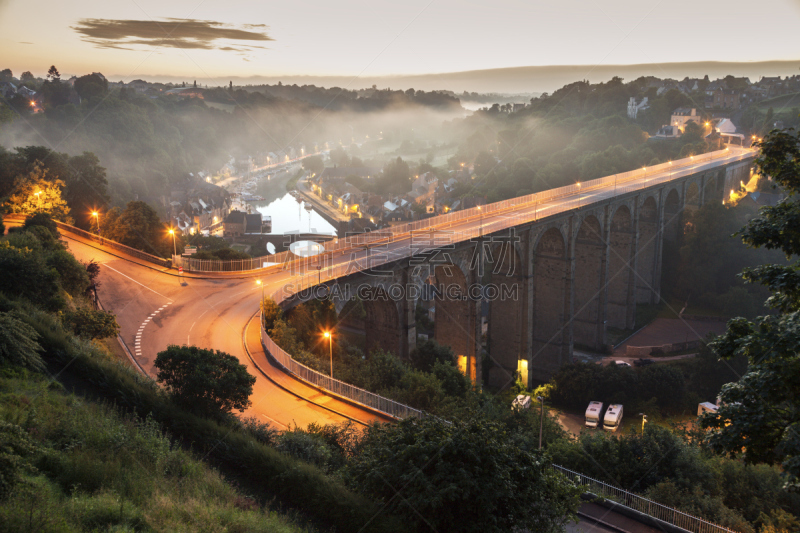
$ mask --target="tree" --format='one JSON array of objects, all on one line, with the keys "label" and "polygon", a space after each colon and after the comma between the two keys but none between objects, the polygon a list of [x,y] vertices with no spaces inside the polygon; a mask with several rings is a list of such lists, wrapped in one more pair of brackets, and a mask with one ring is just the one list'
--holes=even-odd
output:
[{"label": "tree", "polygon": [[102,310],[94,310],[86,308],[80,308],[75,311],[64,315],[64,322],[77,336],[88,339],[102,339],[116,336],[120,328],[113,314]]},{"label": "tree", "polygon": [[69,224],[72,220],[69,215],[70,209],[62,197],[63,181],[59,179],[51,179],[47,172],[41,164],[36,164],[31,172],[16,179],[11,196],[6,203],[9,213],[45,213],[55,219]]},{"label": "tree", "polygon": [[[767,302],[778,313],[756,318],[753,322],[740,318],[729,321],[726,333],[710,345],[718,356],[727,359],[745,355],[749,363],[748,371],[739,381],[725,385],[720,395],[721,405],[716,415],[707,414],[702,419],[702,426],[711,429],[707,439],[712,449],[732,455],[742,454],[746,462],[780,463],[786,476],[786,488],[800,489],[800,324],[800,261],[789,265],[768,264],[745,270],[742,276],[747,282],[763,284],[773,293]],[[755,163],[760,175],[769,176],[790,195],[776,206],[765,207],[741,231],[742,240],[750,246],[781,250],[788,257],[800,255],[800,203],[797,196],[800,191],[800,135],[792,130],[771,132],[759,145],[760,154]]]},{"label": "tree", "polygon": [[12,314],[4,312],[0,314],[0,362],[7,364],[17,365],[39,370],[44,369],[44,364],[39,354],[41,348],[38,342],[39,336],[33,328]]},{"label": "tree", "polygon": [[[65,302],[60,293],[59,278],[58,273],[46,264],[42,252],[25,245],[15,245],[4,239],[0,244],[0,292],[10,297],[22,297],[50,311],[56,311],[64,307]],[[36,243],[35,238],[29,237]]]},{"label": "tree", "polygon": [[414,367],[425,372],[430,372],[437,362],[446,362],[453,363],[455,359],[452,349],[448,346],[439,344],[434,340],[427,340],[421,343],[419,342],[410,355],[411,362]]},{"label": "tree", "polygon": [[57,68],[53,65],[48,69],[48,71],[47,76],[48,80],[55,81],[60,81],[60,74]]},{"label": "tree", "polygon": [[309,172],[319,175],[324,171],[325,166],[322,157],[317,155],[313,155],[303,159],[302,164],[303,168]]},{"label": "tree", "polygon": [[35,80],[35,78],[31,72],[29,71],[24,71],[20,76],[20,81],[24,83],[26,82],[30,82]]},{"label": "tree", "polygon": [[11,69],[5,68],[7,69],[0,70],[0,82],[7,81],[11,81],[13,78],[13,73]]},{"label": "tree", "polygon": [[108,81],[99,75],[95,73],[79,77],[75,80],[74,85],[75,90],[82,99],[86,99],[94,97],[103,97],[108,91]]},{"label": "tree", "polygon": [[510,442],[508,433],[502,425],[478,416],[449,423],[433,418],[422,419],[408,418],[394,425],[374,425],[368,427],[355,455],[345,471],[345,479],[350,486],[382,502],[388,511],[400,515],[415,529],[421,531],[488,532],[527,530],[541,532],[562,531],[567,522],[574,517],[578,505],[580,490],[562,477],[556,475],[547,468],[548,460],[537,454],[526,452]]},{"label": "tree", "polygon": [[101,233],[106,237],[131,247],[150,253],[165,255],[171,254],[173,246],[166,225],[162,223],[154,209],[144,202],[136,200],[128,203],[125,209],[120,211],[116,207],[106,214],[106,219],[101,226]]},{"label": "tree", "polygon": [[164,384],[174,401],[183,407],[205,416],[218,416],[222,414],[228,414],[233,410],[244,411],[250,404],[249,400],[256,378],[250,375],[236,357],[218,350],[203,349],[193,346],[182,346],[170,345],[166,350],[158,353],[154,365],[158,371],[157,381]]},{"label": "tree", "polygon": [[79,155],[69,157],[67,165],[69,170],[64,179],[65,183],[64,198],[72,210],[76,219],[76,225],[84,229],[90,229],[94,224],[94,219],[90,213],[108,204],[109,200],[107,192],[108,183],[106,177],[106,169],[99,164],[99,158],[94,154],[86,151]]}]

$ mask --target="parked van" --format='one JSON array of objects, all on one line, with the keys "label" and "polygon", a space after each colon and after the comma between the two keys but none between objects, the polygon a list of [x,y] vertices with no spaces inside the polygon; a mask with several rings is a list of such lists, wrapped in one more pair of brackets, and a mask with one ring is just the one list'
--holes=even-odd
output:
[{"label": "parked van", "polygon": [[603,411],[603,402],[591,401],[585,413],[585,423],[586,427],[590,427],[594,428],[599,427]]},{"label": "parked van", "polygon": [[623,406],[620,404],[611,404],[608,408],[605,414],[603,424],[604,429],[608,431],[616,432],[620,426],[623,415]]},{"label": "parked van", "polygon": [[698,410],[697,415],[698,417],[706,413],[717,413],[718,406],[712,403],[708,402],[703,402],[698,405]]}]

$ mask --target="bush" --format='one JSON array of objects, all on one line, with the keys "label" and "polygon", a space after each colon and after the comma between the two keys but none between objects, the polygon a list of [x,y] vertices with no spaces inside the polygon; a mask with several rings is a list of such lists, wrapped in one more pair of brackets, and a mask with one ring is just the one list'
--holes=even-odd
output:
[{"label": "bush", "polygon": [[412,366],[417,369],[426,372],[431,372],[434,366],[437,362],[444,363],[452,363],[456,360],[450,347],[439,345],[435,340],[427,340],[421,343],[418,343],[410,355]]},{"label": "bush", "polygon": [[113,314],[102,310],[94,310],[86,308],[79,308],[75,311],[64,315],[63,322],[78,336],[87,339],[99,339],[117,336],[119,327]]},{"label": "bush", "polygon": [[[376,425],[368,427],[357,454],[346,468],[345,478],[351,487],[384,503],[385,508],[402,516],[416,530],[493,532],[528,529],[542,532],[561,531],[577,509],[580,491],[561,477],[550,474],[542,457],[524,451],[509,442],[509,435],[500,424],[475,416],[465,421],[455,421],[451,424],[431,418],[421,420],[414,418],[403,420],[395,425]],[[398,490],[402,490],[402,497],[397,497]]]},{"label": "bush", "polygon": [[220,351],[202,349],[192,346],[182,346],[170,345],[166,350],[158,353],[154,365],[158,371],[157,376],[158,381],[164,384],[172,397],[177,403],[185,408],[207,416],[217,416],[230,413],[234,409],[244,411],[250,404],[249,398],[256,380],[234,356]]}]

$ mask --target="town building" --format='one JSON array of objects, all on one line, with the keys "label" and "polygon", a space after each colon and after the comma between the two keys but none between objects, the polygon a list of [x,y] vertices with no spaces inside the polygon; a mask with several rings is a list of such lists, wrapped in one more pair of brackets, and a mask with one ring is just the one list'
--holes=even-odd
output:
[{"label": "town building", "polygon": [[689,122],[694,122],[698,124],[702,124],[702,117],[697,112],[696,108],[679,108],[674,110],[671,116],[670,126],[676,127],[681,135],[684,131],[686,126]]},{"label": "town building", "polygon": [[638,112],[649,108],[648,101],[648,97],[644,97],[641,102],[637,103],[635,97],[631,97],[628,103],[627,114],[629,119],[636,119]]}]

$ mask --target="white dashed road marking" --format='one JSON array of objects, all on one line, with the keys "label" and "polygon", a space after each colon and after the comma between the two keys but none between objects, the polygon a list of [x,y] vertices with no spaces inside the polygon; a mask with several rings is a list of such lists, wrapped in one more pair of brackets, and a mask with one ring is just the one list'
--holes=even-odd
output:
[{"label": "white dashed road marking", "polygon": [[169,303],[164,305],[148,316],[143,322],[137,332],[135,338],[135,350],[137,356],[142,355],[141,344],[141,338],[144,330],[148,323],[163,310],[171,304]]}]

